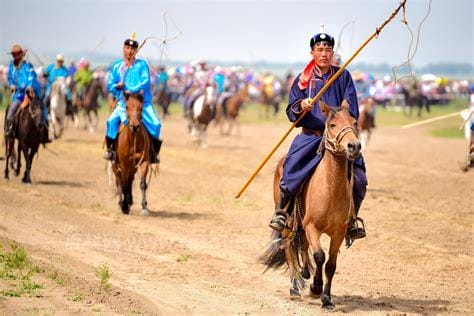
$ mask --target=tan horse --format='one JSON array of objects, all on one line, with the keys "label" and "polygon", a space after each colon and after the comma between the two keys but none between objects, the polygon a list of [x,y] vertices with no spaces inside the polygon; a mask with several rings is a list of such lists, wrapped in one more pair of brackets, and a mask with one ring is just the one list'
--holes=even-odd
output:
[{"label": "tan horse", "polygon": [[[217,105],[216,118],[216,123],[220,128],[220,135],[230,135],[235,125],[237,131],[237,135],[240,135],[240,125],[238,121],[238,117],[240,109],[248,100],[248,86],[247,84],[244,86],[233,95],[223,100],[221,105]],[[226,130],[225,125],[228,125]]]},{"label": "tan horse", "polygon": [[150,152],[151,140],[142,122],[142,111],[143,99],[141,95],[137,94],[135,95],[126,95],[126,113],[129,121],[127,125],[121,125],[119,134],[117,140],[117,160],[112,164],[112,169],[116,177],[117,190],[119,197],[119,205],[124,214],[128,214],[133,201],[132,192],[132,186],[135,174],[138,170],[140,173],[140,187],[142,195],[142,206],[141,215],[148,215],[149,213],[147,206],[146,193],[147,185],[146,180],[149,169],[150,161]]},{"label": "tan horse", "polygon": [[[346,234],[348,222],[351,216],[355,216],[354,205],[352,194],[352,181],[348,180],[349,163],[360,156],[361,147],[356,128],[356,120],[350,115],[347,103],[343,102],[342,107],[335,110],[320,102],[321,109],[327,116],[326,126],[323,139],[325,150],[324,155],[315,171],[304,186],[301,195],[297,196],[294,203],[289,203],[293,210],[288,222],[289,228],[285,228],[282,233],[274,231],[273,241],[260,259],[269,268],[280,268],[286,263],[289,269],[292,286],[290,290],[290,296],[300,298],[299,290],[304,287],[303,278],[309,279],[311,273],[314,269],[314,280],[310,287],[311,293],[316,296],[320,296],[325,310],[334,308],[331,298],[331,284],[336,268],[336,263],[339,250]],[[325,265],[326,283],[323,292],[323,284],[322,271],[326,256],[321,246],[320,237],[324,233],[330,237],[329,258]],[[274,193],[275,205],[278,200],[280,179],[283,169],[284,158],[279,161],[274,178]],[[316,268],[309,259],[309,247],[313,255]]]}]

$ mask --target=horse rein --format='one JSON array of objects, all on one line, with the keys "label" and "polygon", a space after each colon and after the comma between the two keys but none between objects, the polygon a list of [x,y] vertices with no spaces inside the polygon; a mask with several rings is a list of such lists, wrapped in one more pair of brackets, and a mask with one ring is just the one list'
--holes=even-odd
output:
[{"label": "horse rein", "polygon": [[[138,168],[143,161],[144,159],[145,153],[145,149],[142,152],[142,154],[139,160],[135,165],[135,169],[139,169]],[[139,128],[137,129],[141,130],[145,140],[145,148],[151,146],[150,145],[149,142],[149,139],[146,134],[145,135],[139,125]],[[132,132],[133,138],[133,153],[136,153],[136,140],[137,136],[136,133]],[[129,123],[130,124],[127,124],[129,129],[131,129],[130,120],[130,115],[126,114],[128,115],[126,116]],[[133,115],[138,117],[138,111],[134,111],[136,112],[132,113]],[[143,123],[140,116],[139,122],[140,121],[141,124],[144,124]],[[135,157],[134,160],[135,162]]]}]

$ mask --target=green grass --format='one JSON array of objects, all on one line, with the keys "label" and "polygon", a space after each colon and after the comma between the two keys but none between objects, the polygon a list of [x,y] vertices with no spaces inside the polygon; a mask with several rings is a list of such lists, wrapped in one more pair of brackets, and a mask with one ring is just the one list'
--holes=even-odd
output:
[{"label": "green grass", "polygon": [[84,295],[81,293],[77,293],[73,295],[70,299],[72,301],[76,302],[80,302],[84,300]]},{"label": "green grass", "polygon": [[63,279],[59,278],[58,273],[59,272],[55,271],[54,272],[49,274],[48,277],[49,278],[54,281],[59,285],[64,286],[65,282]]},{"label": "green grass", "polygon": [[178,262],[187,262],[191,256],[190,255],[182,254],[178,256],[176,260]]},{"label": "green grass", "polygon": [[[421,118],[417,118],[417,109],[414,109],[412,114],[413,115],[409,116],[400,111],[398,111],[394,108],[390,108],[385,109],[381,107],[377,108],[376,118],[376,122],[377,126],[384,127],[392,126],[393,127],[401,126],[417,122],[423,120],[460,111],[466,108],[467,104],[467,100],[456,99],[452,101],[445,105],[435,105],[431,106],[430,113],[427,113],[425,109],[423,109]],[[458,120],[460,125],[462,122],[459,116]],[[427,127],[430,125],[426,125]]]},{"label": "green grass", "polygon": [[0,278],[13,281],[14,288],[6,289],[0,292],[1,296],[17,297],[25,295],[29,296],[40,297],[41,295],[38,290],[43,288],[43,285],[33,281],[32,277],[37,273],[43,272],[38,267],[32,264],[25,249],[22,247],[15,244],[11,243],[9,249],[6,249],[0,244]]},{"label": "green grass", "polygon": [[111,286],[109,282],[112,275],[112,273],[110,270],[109,266],[105,264],[101,265],[95,269],[95,274],[100,281],[100,289],[107,291],[109,291],[111,287]]}]

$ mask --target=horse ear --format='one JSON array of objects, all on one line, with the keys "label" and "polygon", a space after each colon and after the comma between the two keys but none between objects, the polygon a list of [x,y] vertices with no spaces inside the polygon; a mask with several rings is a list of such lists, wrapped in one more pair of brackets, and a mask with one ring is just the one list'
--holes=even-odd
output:
[{"label": "horse ear", "polygon": [[319,106],[321,110],[321,111],[325,113],[328,118],[331,110],[330,109],[330,108],[324,101],[320,100],[319,102]]},{"label": "horse ear", "polygon": [[33,99],[35,96],[35,92],[33,88],[31,87],[27,87],[26,92],[27,96],[31,99]]},{"label": "horse ear", "polygon": [[125,100],[128,101],[129,97],[130,97],[130,93],[126,91],[123,92]]},{"label": "horse ear", "polygon": [[346,109],[348,112],[350,108],[349,102],[345,99],[344,99],[341,104],[341,109]]}]

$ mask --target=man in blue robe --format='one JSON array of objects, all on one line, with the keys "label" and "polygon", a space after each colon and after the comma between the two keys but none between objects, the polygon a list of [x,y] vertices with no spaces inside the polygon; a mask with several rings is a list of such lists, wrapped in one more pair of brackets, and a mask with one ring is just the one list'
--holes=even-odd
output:
[{"label": "man in blue robe", "polygon": [[161,123],[155,110],[152,104],[152,95],[150,79],[150,72],[148,64],[145,60],[137,58],[134,55],[139,45],[133,33],[130,39],[125,40],[123,48],[123,59],[116,62],[112,67],[108,82],[108,89],[113,95],[117,97],[117,105],[107,121],[107,128],[106,137],[107,151],[104,158],[113,161],[115,160],[115,146],[116,140],[119,130],[120,122],[124,125],[128,124],[126,112],[126,105],[125,94],[130,93],[138,93],[143,94],[142,121],[152,140],[151,157],[151,163],[159,163],[158,155],[161,147],[162,141],[160,137]]},{"label": "man in blue robe", "polygon": [[[12,96],[11,103],[8,108],[5,125],[5,136],[9,138],[14,137],[13,124],[16,116],[19,112],[20,104],[23,102],[26,95],[26,89],[29,87],[33,88],[37,99],[41,99],[41,88],[37,78],[37,75],[32,64],[23,59],[26,53],[19,44],[12,45],[11,53],[13,58],[8,67],[8,76],[7,74],[8,83],[12,92]],[[48,113],[46,108],[42,105],[41,131],[42,137],[41,142],[45,143],[49,142],[48,135]]]},{"label": "man in blue robe", "polygon": [[[314,171],[322,157],[317,153],[325,127],[326,116],[320,111],[319,101],[312,107],[310,101],[321,89],[328,80],[337,72],[339,68],[331,65],[333,55],[334,37],[324,33],[318,33],[310,39],[311,54],[313,59],[295,79],[290,92],[289,103],[286,110],[289,120],[295,122],[304,112],[308,112],[296,127],[302,127],[302,133],[296,136],[285,159],[283,173],[280,184],[280,194],[274,215],[269,225],[274,229],[280,231],[285,227],[288,216],[286,212],[287,206],[300,187]],[[349,104],[349,111],[352,116],[357,119],[359,115],[357,97],[352,78],[348,71],[344,70],[341,74],[322,96],[320,100],[331,106],[339,107],[344,100]],[[354,161],[354,184],[353,193],[356,215],[365,196],[367,183],[364,160],[362,156]],[[365,231],[362,225],[357,225],[354,220],[348,226],[348,236],[352,240],[365,237]]]},{"label": "man in blue robe", "polygon": [[[50,100],[52,87],[53,83],[59,78],[64,78],[65,81],[69,76],[69,71],[64,65],[64,58],[60,53],[56,57],[56,64],[51,64],[45,69],[44,76],[48,78],[48,82],[45,91],[45,104],[49,107]],[[67,114],[72,114],[73,109],[72,102],[72,95],[70,89],[68,85],[66,85],[66,98]]]}]

